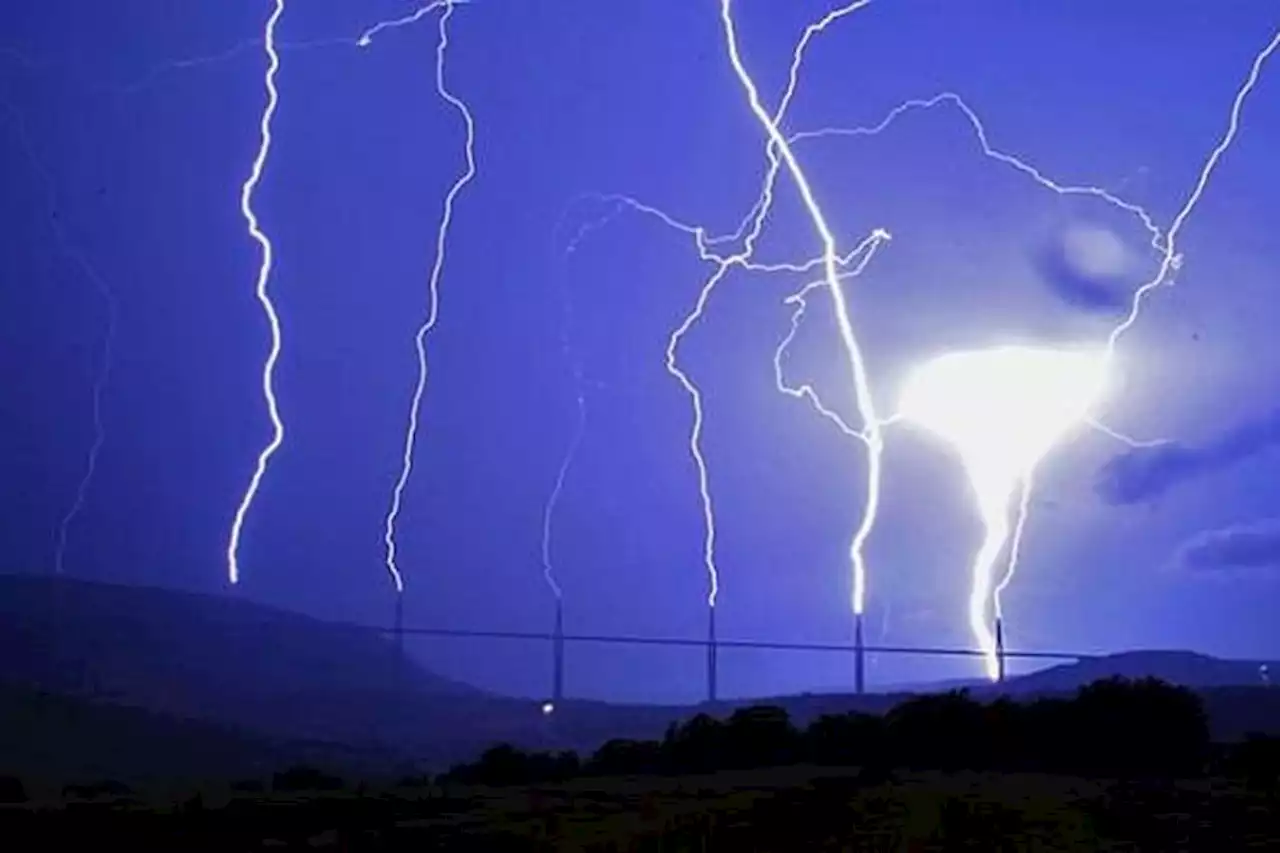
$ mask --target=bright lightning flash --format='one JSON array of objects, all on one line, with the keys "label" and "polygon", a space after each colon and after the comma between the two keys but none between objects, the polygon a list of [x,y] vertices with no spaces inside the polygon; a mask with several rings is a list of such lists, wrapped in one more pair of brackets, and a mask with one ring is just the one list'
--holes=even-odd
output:
[{"label": "bright lightning flash", "polygon": [[[1010,540],[1009,514],[1014,494],[1021,489],[1023,499],[1018,528],[1025,517],[1025,502],[1036,465],[1075,428],[1086,424],[1107,390],[1108,352],[1102,348],[1070,350],[1017,346],[1011,346],[941,355],[916,368],[909,376],[900,399],[899,416],[950,444],[959,454],[974,493],[986,533],[974,560],[969,609],[970,627],[984,655],[987,673],[994,681],[999,671],[994,637],[988,618],[988,603],[992,597],[996,562]],[[1012,575],[1014,556],[1001,588]]]},{"label": "bright lightning flash", "polygon": [[281,351],[281,326],[279,317],[267,289],[273,262],[273,245],[261,228],[252,203],[254,193],[261,181],[272,142],[271,123],[280,100],[275,80],[280,64],[280,58],[276,47],[275,30],[285,8],[285,0],[275,0],[275,6],[265,26],[264,46],[269,62],[264,82],[268,97],[260,122],[260,145],[249,175],[242,188],[241,211],[247,223],[250,237],[259,244],[262,251],[255,292],[269,324],[271,340],[269,352],[262,369],[262,388],[273,430],[271,439],[260,453],[250,482],[235,513],[226,553],[229,579],[233,585],[239,582],[239,547],[245,518],[256,496],[271,458],[284,440],[284,427],[274,389],[274,370]]},{"label": "bright lightning flash", "polygon": [[[740,53],[732,10],[732,0],[721,0],[721,18],[730,62],[745,93],[751,111],[768,137],[772,152],[775,148],[788,170],[821,242],[824,278],[834,306],[837,325],[855,386],[857,407],[863,425],[861,432],[867,451],[867,493],[860,522],[853,536],[849,550],[853,579],[852,602],[854,613],[860,616],[864,611],[866,578],[865,545],[873,529],[879,509],[883,446],[882,424],[876,412],[864,359],[854,331],[846,299],[840,283],[841,260],[834,235],[803,168],[795,156],[788,140],[780,130],[778,119],[771,117],[762,102],[758,88],[746,68]],[[806,30],[806,35],[819,31],[834,19],[866,5],[869,0],[859,3],[852,3],[828,15],[819,23]]]}]

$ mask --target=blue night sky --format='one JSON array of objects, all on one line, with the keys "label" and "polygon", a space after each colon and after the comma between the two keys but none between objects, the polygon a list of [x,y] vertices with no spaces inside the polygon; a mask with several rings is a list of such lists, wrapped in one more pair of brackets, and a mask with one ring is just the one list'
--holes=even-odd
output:
[{"label": "blue night sky", "polygon": [[[333,619],[389,624],[395,596],[383,563],[382,524],[398,469],[442,199],[463,168],[463,123],[434,87],[438,13],[355,47],[369,25],[414,11],[407,0],[290,0],[278,29],[282,60],[273,145],[255,206],[278,254],[270,286],[285,327],[276,384],[288,432],[246,523],[240,586],[227,585],[224,552],[231,517],[270,429],[258,382],[269,333],[253,291],[259,256],[239,210],[239,194],[258,146],[269,0],[29,0],[5,11],[0,37],[0,532],[9,571],[50,572],[59,524],[74,499],[94,435],[91,393],[108,314],[97,281],[110,289],[119,321],[101,415],[107,441],[67,543],[69,576],[237,595]],[[719,234],[733,231],[759,193],[766,141],[730,66],[715,0],[474,0],[452,12],[446,82],[476,116],[478,177],[460,193],[449,238],[416,458],[399,530],[409,624],[548,631],[554,607],[540,564],[543,511],[585,396],[586,427],[555,517],[553,553],[570,632],[699,637],[706,627],[701,511],[688,443],[690,400],[664,368],[664,348],[710,272],[687,235],[587,193],[624,193]],[[1280,59],[1272,60],[1244,108],[1242,128],[1180,236],[1177,286],[1156,291],[1119,350],[1120,385],[1101,415],[1116,430],[1172,443],[1139,451],[1085,429],[1041,467],[1021,568],[1006,597],[1011,647],[1095,651],[1159,647],[1245,657],[1280,656],[1273,604],[1280,565],[1280,335],[1280,242]],[[902,101],[954,91],[983,119],[991,143],[1063,183],[1105,186],[1168,226],[1226,128],[1231,102],[1280,20],[1266,0],[1225,3],[876,0],[813,41],[786,131],[874,125]],[[880,226],[894,235],[846,290],[881,408],[889,408],[909,366],[943,350],[1013,342],[1102,341],[1159,261],[1137,219],[1095,198],[1059,196],[983,153],[963,112],[945,102],[905,113],[879,135],[801,140],[795,147],[844,250]],[[703,390],[721,573],[720,637],[841,643],[851,636],[847,544],[864,500],[864,450],[773,384],[773,353],[791,322],[785,299],[809,277],[732,271],[680,348],[681,363]],[[897,430],[888,436],[883,509],[869,548],[868,641],[900,645],[971,645],[964,604],[980,528],[957,459],[938,442]],[[696,699],[704,682],[700,650],[571,646],[568,692],[620,699]],[[545,645],[503,641],[414,639],[412,650],[443,673],[525,696],[545,693],[550,667]],[[742,55],[772,110],[801,30],[831,7],[828,1],[737,0]],[[724,651],[721,684],[728,695],[848,687],[852,661],[836,654]],[[785,368],[853,419],[854,397],[826,296],[816,293]],[[756,259],[799,262],[819,254],[819,240],[785,172]],[[880,657],[868,677],[881,684],[978,673],[977,663]],[[1099,273],[1065,248],[1080,228],[1109,233],[1122,255]]]}]

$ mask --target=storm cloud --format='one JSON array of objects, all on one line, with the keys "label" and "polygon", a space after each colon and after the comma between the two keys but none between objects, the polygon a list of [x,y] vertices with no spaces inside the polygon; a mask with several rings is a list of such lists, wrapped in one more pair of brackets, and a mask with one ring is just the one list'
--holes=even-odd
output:
[{"label": "storm cloud", "polygon": [[1246,571],[1255,572],[1275,572],[1280,569],[1280,519],[1269,519],[1264,521],[1203,532],[1186,542],[1179,550],[1177,564],[1189,570],[1207,572]]},{"label": "storm cloud", "polygon": [[1132,291],[1138,285],[1134,280],[1134,266],[1123,245],[1106,230],[1095,228],[1073,227],[1045,243],[1034,256],[1034,264],[1042,282],[1054,295],[1068,305],[1086,312],[1111,315],[1128,307]]},{"label": "storm cloud", "polygon": [[1263,418],[1236,426],[1213,441],[1198,447],[1175,443],[1131,449],[1109,460],[1100,471],[1095,484],[1095,490],[1103,500],[1112,505],[1125,505],[1139,503],[1159,497],[1172,488],[1207,473],[1227,468],[1280,444],[1280,411],[1276,411]]}]

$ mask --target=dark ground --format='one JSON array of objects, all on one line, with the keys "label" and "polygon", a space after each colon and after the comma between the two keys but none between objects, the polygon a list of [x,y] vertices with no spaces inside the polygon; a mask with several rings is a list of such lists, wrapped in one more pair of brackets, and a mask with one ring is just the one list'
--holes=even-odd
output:
[{"label": "dark ground", "polygon": [[597,779],[533,788],[414,788],[298,794],[220,793],[187,800],[149,800],[146,793],[96,802],[68,801],[58,792],[0,812],[7,850],[98,849],[107,838],[117,849],[207,851],[282,849],[517,851],[813,851],[826,850],[905,851],[1201,851],[1280,850],[1280,794],[1213,779],[1178,783],[1095,781],[1041,775],[901,773],[879,781],[861,777],[857,771],[798,767],[697,777],[638,779]]}]

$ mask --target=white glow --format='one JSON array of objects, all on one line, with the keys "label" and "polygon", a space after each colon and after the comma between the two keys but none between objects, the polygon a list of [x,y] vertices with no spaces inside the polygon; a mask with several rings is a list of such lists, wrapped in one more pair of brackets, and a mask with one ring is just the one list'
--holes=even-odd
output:
[{"label": "white glow", "polygon": [[542,704],[541,709],[541,713],[545,716],[549,716],[555,712],[555,704],[549,701]]},{"label": "white glow", "polygon": [[[1016,492],[1028,485],[1038,463],[1075,428],[1090,421],[1090,411],[1100,402],[1106,388],[1108,358],[1105,349],[1056,349],[1044,347],[1008,346],[982,350],[951,353],[933,359],[916,368],[906,381],[897,416],[945,440],[958,452],[971,483],[985,530],[984,540],[974,560],[969,612],[970,626],[984,654],[988,676],[994,679],[998,671],[994,637],[988,617],[996,561],[1007,545],[1010,533],[1010,506]],[[1011,559],[1002,588],[1016,569]]]},{"label": "white glow", "polygon": [[1063,250],[1067,262],[1078,273],[1093,278],[1114,277],[1122,274],[1129,268],[1129,257],[1124,245],[1114,233],[1102,228],[1087,226],[1077,226],[1068,230],[1063,237]]}]

